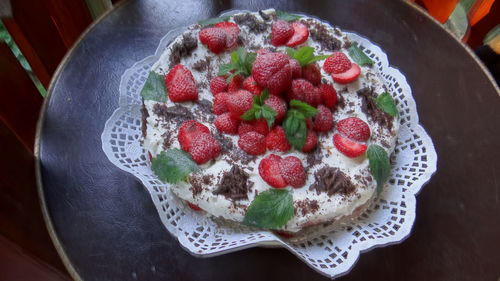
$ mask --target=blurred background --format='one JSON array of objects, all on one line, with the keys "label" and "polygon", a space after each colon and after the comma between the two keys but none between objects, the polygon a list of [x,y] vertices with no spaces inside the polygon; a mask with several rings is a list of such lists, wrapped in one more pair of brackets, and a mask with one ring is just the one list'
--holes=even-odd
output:
[{"label": "blurred background", "polygon": [[[46,96],[51,79],[62,59],[89,25],[125,0],[0,0],[0,89],[2,101],[0,105],[0,205],[0,281],[19,280],[69,280],[70,278],[51,241],[43,220],[36,187],[34,149],[36,124],[43,101]],[[498,83],[500,75],[500,1],[490,0],[415,0],[408,3],[426,11],[445,28],[477,54],[492,73]]]}]

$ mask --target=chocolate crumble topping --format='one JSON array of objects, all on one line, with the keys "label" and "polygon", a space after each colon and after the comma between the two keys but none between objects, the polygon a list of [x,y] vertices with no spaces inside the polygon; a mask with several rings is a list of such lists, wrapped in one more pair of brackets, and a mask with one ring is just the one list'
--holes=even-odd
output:
[{"label": "chocolate crumble topping", "polygon": [[203,189],[202,187],[202,183],[199,177],[200,176],[194,175],[189,178],[189,182],[191,185],[190,189],[194,197],[201,193]]},{"label": "chocolate crumble topping", "polygon": [[321,47],[326,50],[332,51],[336,51],[340,49],[341,45],[341,42],[330,34],[327,29],[326,27],[321,24],[307,21],[309,22],[307,22],[310,28],[310,32],[311,38],[320,43]]},{"label": "chocolate crumble topping", "polygon": [[259,10],[259,14],[262,18],[263,20],[268,21],[272,18],[261,10]]},{"label": "chocolate crumble topping", "polygon": [[245,25],[249,28],[250,32],[258,34],[263,32],[267,30],[267,24],[261,22],[253,15],[249,13],[244,14],[240,15],[234,17],[235,22],[239,25]]},{"label": "chocolate crumble topping", "polygon": [[212,194],[218,195],[222,195],[229,199],[238,200],[244,199],[248,199],[248,192],[251,187],[247,182],[249,175],[238,166],[233,166],[229,172],[225,172],[220,183],[218,188]]},{"label": "chocolate crumble topping", "polygon": [[190,119],[194,119],[192,114],[189,109],[179,105],[168,107],[167,105],[163,104],[158,104],[158,103],[153,105],[153,113],[160,117],[161,118],[166,121],[172,121],[178,124],[180,124],[185,121]]},{"label": "chocolate crumble topping", "polygon": [[322,156],[321,151],[317,146],[314,150],[314,151],[307,153],[307,157],[306,160],[309,167],[322,163]]},{"label": "chocolate crumble topping", "polygon": [[355,191],[355,187],[347,176],[341,171],[337,168],[329,167],[323,167],[317,171],[314,175],[315,179],[315,183],[310,186],[309,190],[311,191],[315,190],[318,195],[322,192],[326,192],[329,197],[337,193],[346,195]]},{"label": "chocolate crumble topping", "polygon": [[199,72],[205,71],[210,66],[211,58],[209,57],[204,58],[206,59],[201,59],[194,63],[192,68]]},{"label": "chocolate crumble topping", "polygon": [[307,214],[311,213],[313,214],[317,212],[319,208],[319,205],[317,200],[310,200],[307,198],[304,200],[300,200],[296,201],[295,206],[295,213],[297,213],[299,209],[303,217],[304,216]]},{"label": "chocolate crumble topping", "polygon": [[189,35],[183,35],[183,39],[179,42],[175,43],[172,47],[172,52],[170,58],[170,68],[171,68],[177,64],[179,64],[181,58],[190,56],[193,50],[197,48],[197,39]]},{"label": "chocolate crumble topping", "polygon": [[386,127],[390,130],[392,129],[393,123],[392,125],[393,120],[392,116],[391,116],[378,108],[375,101],[376,97],[374,93],[374,89],[370,87],[366,87],[357,91],[357,93],[362,99],[362,103],[361,108],[363,112],[382,127]]},{"label": "chocolate crumble topping", "polygon": [[144,138],[145,137],[147,136],[147,119],[149,116],[149,114],[143,102],[141,109],[141,114],[142,118],[141,122],[141,130]]}]

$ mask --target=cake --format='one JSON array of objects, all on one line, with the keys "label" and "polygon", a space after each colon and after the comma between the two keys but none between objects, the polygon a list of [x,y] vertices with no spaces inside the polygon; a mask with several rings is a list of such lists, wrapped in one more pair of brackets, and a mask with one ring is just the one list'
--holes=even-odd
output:
[{"label": "cake", "polygon": [[359,216],[369,205],[383,187],[390,174],[389,157],[395,146],[399,123],[395,103],[369,57],[339,29],[317,19],[269,9],[264,11],[243,13],[207,20],[191,26],[169,44],[154,65],[141,93],[143,98],[142,119],[142,145],[149,155],[153,172],[164,182],[168,183],[172,192],[194,210],[222,220],[292,234],[316,225],[336,224]]}]

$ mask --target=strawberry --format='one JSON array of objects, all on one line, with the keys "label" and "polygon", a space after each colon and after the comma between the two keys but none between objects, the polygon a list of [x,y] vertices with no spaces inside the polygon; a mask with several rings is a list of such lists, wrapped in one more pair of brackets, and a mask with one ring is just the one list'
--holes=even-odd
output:
[{"label": "strawberry", "polygon": [[256,120],[253,120],[249,122],[247,121],[241,122],[238,128],[238,134],[240,137],[244,134],[252,131],[256,132],[265,136],[267,135],[269,131],[266,120],[264,119],[260,119]]},{"label": "strawberry", "polygon": [[194,120],[190,120],[183,122],[180,127],[178,134],[178,140],[183,151],[188,151],[190,147],[192,142],[196,137],[197,135],[202,133],[209,134],[210,132],[208,128],[204,125]]},{"label": "strawberry", "polygon": [[269,156],[261,160],[259,164],[259,174],[265,182],[275,188],[282,188],[286,187],[287,183],[281,175],[280,163],[283,159],[279,156],[274,154],[270,154]]},{"label": "strawberry", "polygon": [[249,92],[245,90],[239,90],[229,95],[227,99],[227,107],[229,111],[234,119],[240,119],[240,116],[243,114],[252,107],[253,97],[253,95]]},{"label": "strawberry", "polygon": [[279,95],[287,90],[290,85],[292,75],[288,55],[281,53],[271,53],[257,56],[252,68],[252,75],[257,83],[263,88],[268,88],[270,94]]},{"label": "strawberry", "polygon": [[321,97],[318,89],[312,84],[308,81],[304,79],[294,79],[292,83],[290,91],[288,93],[288,97],[290,100],[293,99],[299,100],[307,103],[313,106],[317,106],[321,101]]},{"label": "strawberry", "polygon": [[230,113],[226,112],[216,117],[215,121],[215,125],[217,129],[221,132],[228,134],[235,134],[238,132],[238,128],[240,121],[232,118]]},{"label": "strawberry", "polygon": [[226,49],[230,49],[234,48],[237,44],[240,31],[240,30],[237,24],[230,22],[219,22],[214,25],[214,27],[222,29],[225,32],[226,36],[226,40],[225,47]]},{"label": "strawberry", "polygon": [[210,89],[211,93],[215,96],[219,93],[221,92],[225,92],[227,89],[228,84],[227,86],[226,80],[225,78],[221,76],[217,76],[217,77],[212,78],[210,82]]},{"label": "strawberry", "polygon": [[224,114],[222,113],[228,112],[227,104],[227,100],[230,94],[229,94],[226,92],[221,92],[214,97],[213,106],[213,113],[217,115]]},{"label": "strawberry", "polygon": [[332,86],[328,84],[320,84],[318,87],[321,96],[322,102],[325,106],[329,108],[333,108],[337,103],[337,94],[333,86]]},{"label": "strawberry", "polygon": [[361,73],[361,69],[360,68],[357,64],[353,63],[352,63],[351,67],[346,71],[342,73],[335,74],[331,74],[333,80],[338,83],[343,84],[347,84],[352,82],[356,80],[360,74]]},{"label": "strawberry", "polygon": [[207,133],[201,133],[196,135],[192,141],[190,146],[188,152],[192,157],[194,161],[198,164],[203,164],[214,158],[218,157],[221,151],[221,147],[218,141],[211,135]]},{"label": "strawberry", "polygon": [[201,211],[202,209],[198,206],[194,204],[187,201],[186,202],[189,208],[190,207],[192,210],[197,211]]},{"label": "strawberry", "polygon": [[314,124],[311,118],[307,118],[306,121],[306,125],[307,129],[311,129],[312,130],[314,126]]},{"label": "strawberry", "polygon": [[340,52],[336,52],[326,59],[323,65],[323,69],[328,73],[342,73],[346,71],[350,68],[352,63],[349,59],[344,53]]},{"label": "strawberry", "polygon": [[216,54],[218,54],[222,52],[226,47],[226,42],[227,38],[226,34],[223,29],[215,27],[209,27],[201,30],[199,34],[199,38],[202,44],[206,45],[210,51],[211,51]]},{"label": "strawberry", "polygon": [[286,42],[286,46],[290,47],[294,47],[303,43],[307,40],[309,35],[309,31],[306,25],[302,23],[298,22],[293,22],[292,25],[294,32],[291,38]]},{"label": "strawberry", "polygon": [[263,89],[260,87],[252,76],[248,76],[243,82],[243,89],[244,89],[250,92],[254,95],[260,95]]},{"label": "strawberry", "polygon": [[315,63],[313,64],[309,64],[303,67],[302,70],[302,77],[310,82],[314,85],[316,86],[321,83],[321,73],[319,67]]},{"label": "strawberry", "polygon": [[259,49],[257,52],[257,54],[258,56],[272,53],[272,51],[270,51],[270,50],[266,48],[261,48],[263,49]]},{"label": "strawberry", "polygon": [[333,139],[334,144],[337,149],[346,156],[352,158],[358,157],[359,156],[363,154],[367,149],[367,145],[356,142],[348,139],[349,138],[344,137],[339,134],[334,134]]},{"label": "strawberry", "polygon": [[165,83],[170,100],[173,102],[196,101],[198,98],[198,92],[194,78],[190,70],[181,64],[177,64],[169,71],[165,78]]},{"label": "strawberry", "polygon": [[302,69],[299,63],[296,59],[290,59],[289,62],[291,68],[292,74],[292,79],[297,79],[302,77]]},{"label": "strawberry", "polygon": [[334,125],[333,117],[332,112],[328,108],[323,105],[320,105],[316,108],[318,109],[318,113],[316,115],[314,119],[314,130],[318,132],[326,132],[332,129]]},{"label": "strawberry", "polygon": [[152,161],[153,157],[151,153],[151,152],[148,151],[148,157],[150,161]]},{"label": "strawberry", "polygon": [[231,80],[228,85],[228,92],[231,93],[240,90],[242,85],[243,80],[242,76],[238,75],[235,75]]},{"label": "strawberry", "polygon": [[305,184],[306,176],[304,168],[300,159],[294,156],[288,156],[283,159],[280,163],[280,169],[281,175],[287,184],[288,184],[295,188],[301,187]]},{"label": "strawberry", "polygon": [[288,41],[294,34],[294,29],[292,25],[292,24],[282,20],[278,20],[273,23],[272,27],[271,42],[274,46],[278,46],[285,45]]},{"label": "strawberry", "polygon": [[241,135],[238,141],[238,145],[242,150],[251,155],[260,155],[265,153],[266,152],[265,141],[265,136],[259,133],[252,131]]},{"label": "strawberry", "polygon": [[275,128],[270,131],[266,137],[266,148],[270,150],[274,150],[284,152],[290,151],[291,147],[286,137],[284,129],[280,126],[276,126]]},{"label": "strawberry", "polygon": [[281,237],[281,238],[288,239],[295,237],[295,235],[289,232],[281,231],[273,231],[274,233],[275,234]]},{"label": "strawberry", "polygon": [[315,132],[311,129],[308,129],[307,131],[306,140],[304,145],[301,151],[306,153],[311,151],[314,150],[317,144],[317,136]]},{"label": "strawberry", "polygon": [[264,102],[264,104],[269,106],[277,112],[277,116],[275,118],[278,123],[282,121],[284,119],[287,109],[287,103],[281,98],[277,96],[273,95],[269,95],[269,96]]},{"label": "strawberry", "polygon": [[345,119],[340,120],[337,124],[337,129],[341,134],[350,139],[356,141],[360,142],[364,142],[368,140],[370,136],[370,129],[367,123],[360,119],[356,117],[350,117]]}]

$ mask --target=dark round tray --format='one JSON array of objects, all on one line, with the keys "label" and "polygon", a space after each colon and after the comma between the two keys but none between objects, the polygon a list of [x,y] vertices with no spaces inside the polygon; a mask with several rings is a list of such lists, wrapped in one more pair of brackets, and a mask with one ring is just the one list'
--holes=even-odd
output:
[{"label": "dark round tray", "polygon": [[399,68],[408,80],[417,103],[421,122],[432,137],[438,153],[438,171],[418,197],[417,216],[411,236],[402,244],[377,249],[363,254],[350,273],[338,280],[478,280],[496,280],[498,273],[500,227],[497,216],[500,211],[499,143],[500,101],[498,89],[484,68],[467,48],[426,15],[407,2],[390,0],[364,1],[206,1],[198,0],[168,1],[143,0],[124,2],[90,28],[65,58],[54,77],[41,115],[36,148],[40,197],[49,231],[64,262],[75,280],[327,280],[284,249],[255,248],[211,258],[195,258],[185,251],[163,226],[147,191],[135,177],[119,169],[109,162],[101,149],[101,135],[105,122],[118,106],[118,87],[122,73],[137,61],[153,54],[161,38],[171,29],[214,16],[225,10],[240,9],[257,10],[272,7],[277,9],[314,15],[346,30],[353,31],[376,43],[387,53],[390,63]]}]

